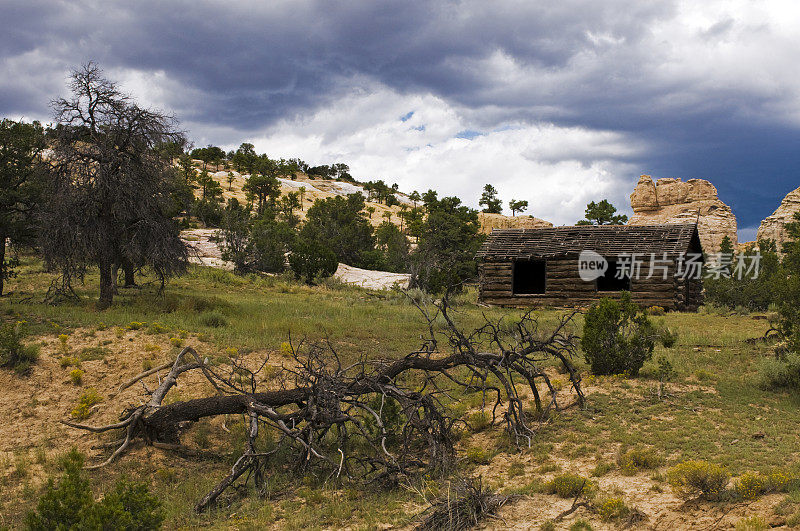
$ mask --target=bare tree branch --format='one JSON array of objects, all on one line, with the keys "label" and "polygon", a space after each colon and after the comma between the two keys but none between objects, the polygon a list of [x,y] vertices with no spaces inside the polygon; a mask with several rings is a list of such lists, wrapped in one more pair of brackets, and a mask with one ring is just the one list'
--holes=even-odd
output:
[{"label": "bare tree branch", "polygon": [[[435,311],[416,303],[428,326],[420,348],[398,359],[363,359],[344,365],[334,344],[327,342],[292,345],[295,367],[284,368],[269,389],[260,390],[259,372],[266,366],[267,359],[254,371],[239,360],[233,360],[228,375],[208,365],[191,347],[184,348],[172,363],[159,368],[171,367],[145,404],[126,411],[120,421],[103,427],[64,422],[71,427],[98,433],[118,429],[124,432],[112,455],[92,468],[106,466],[125,453],[136,439],[165,448],[180,448],[180,433],[202,418],[242,414],[246,428],[246,443],[239,458],[226,476],[196,504],[196,511],[204,511],[242,477],[262,487],[267,463],[282,447],[295,456],[300,471],[314,466],[327,471],[328,477],[358,478],[367,482],[393,482],[421,471],[447,473],[455,461],[452,427],[462,420],[453,416],[448,406],[463,392],[477,391],[483,393],[483,406],[492,408],[493,420],[499,416],[516,445],[530,445],[540,422],[546,419],[549,408],[558,408],[557,395],[545,368],[559,363],[568,375],[579,405],[584,403],[580,377],[571,360],[575,354],[576,337],[572,334],[574,313],[563,316],[546,331],[530,311],[512,323],[485,321],[483,326],[468,333],[460,329],[448,300],[435,303]],[[185,373],[200,371],[216,391],[215,395],[164,404],[164,398]],[[271,430],[281,436],[276,448],[260,450],[263,432]],[[548,406],[542,406],[542,382],[551,396]],[[157,371],[143,373],[125,383],[122,389]]]}]

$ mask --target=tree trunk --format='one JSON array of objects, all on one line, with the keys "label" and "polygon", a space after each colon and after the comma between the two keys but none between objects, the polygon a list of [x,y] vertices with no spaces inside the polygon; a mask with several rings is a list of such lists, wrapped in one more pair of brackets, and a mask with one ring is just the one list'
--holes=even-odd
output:
[{"label": "tree trunk", "polygon": [[127,262],[123,262],[124,280],[124,287],[131,287],[135,286],[135,270],[132,264]]},{"label": "tree trunk", "polygon": [[102,261],[99,265],[100,275],[100,294],[98,302],[98,309],[105,309],[111,306],[113,301],[114,289],[114,278],[112,272],[113,267],[110,261]]},{"label": "tree trunk", "polygon": [[4,281],[6,276],[5,263],[6,241],[6,236],[4,231],[0,231],[0,296],[2,296],[4,292]]},{"label": "tree trunk", "polygon": [[119,275],[118,274],[120,265],[119,264],[116,260],[112,268],[113,289],[115,295],[119,294],[118,288],[117,283],[118,285],[118,279]]}]

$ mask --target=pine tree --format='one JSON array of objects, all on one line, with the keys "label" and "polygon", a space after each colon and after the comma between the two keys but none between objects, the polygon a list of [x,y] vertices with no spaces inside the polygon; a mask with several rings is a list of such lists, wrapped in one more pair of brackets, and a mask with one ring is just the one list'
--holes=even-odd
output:
[{"label": "pine tree", "polygon": [[498,214],[502,213],[502,201],[497,198],[498,191],[490,184],[485,184],[482,195],[479,202],[479,205],[484,207],[482,212],[489,213],[493,213]]}]

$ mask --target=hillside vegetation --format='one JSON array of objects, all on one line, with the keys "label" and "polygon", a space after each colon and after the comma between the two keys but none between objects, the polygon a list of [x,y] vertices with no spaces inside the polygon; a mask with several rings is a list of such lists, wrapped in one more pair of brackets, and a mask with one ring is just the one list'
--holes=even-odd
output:
[{"label": "hillside vegetation", "polygon": [[[666,471],[685,460],[703,460],[724,467],[731,475],[782,473],[788,478],[800,477],[797,426],[800,416],[796,395],[764,390],[758,386],[758,371],[771,347],[759,341],[769,325],[761,315],[669,314],[656,319],[681,333],[673,349],[657,346],[654,361],[647,362],[637,378],[584,377],[587,409],[568,408],[555,415],[538,431],[529,448],[512,446],[500,422],[491,425],[491,410],[481,409],[481,393],[456,396],[452,406],[470,424],[457,444],[461,473],[483,477],[485,487],[523,497],[503,507],[499,514],[510,525],[535,526],[567,510],[573,501],[548,492],[547,483],[565,473],[589,478],[599,496],[618,498],[647,517],[648,521],[668,528],[737,521],[757,514],[771,522],[792,520],[800,510],[799,493],[770,493],[745,502],[700,501],[688,507],[669,485]],[[188,275],[175,279],[160,296],[155,285],[120,290],[117,304],[100,313],[87,301],[56,306],[40,303],[50,279],[37,259],[25,258],[19,279],[11,282],[12,295],[1,303],[7,318],[26,321],[28,343],[39,345],[40,359],[26,378],[7,371],[0,372],[0,383],[6,391],[1,417],[3,524],[16,527],[36,499],[46,477],[56,474],[58,458],[74,445],[92,460],[104,454],[96,438],[57,422],[69,417],[89,388],[103,400],[87,408],[91,424],[113,423],[126,405],[136,404],[143,390],[134,386],[116,394],[121,384],[145,369],[171,361],[180,345],[193,345],[200,354],[222,365],[232,356],[256,360],[269,356],[270,366],[292,365],[285,342],[328,338],[347,359],[400,357],[417,348],[426,323],[402,293],[376,292],[333,285],[305,286],[280,277],[236,276],[221,270],[193,267]],[[190,507],[230,465],[243,435],[241,418],[198,422],[183,438],[191,454],[139,446],[114,465],[88,474],[98,493],[125,474],[146,482],[164,503],[167,528],[206,526],[217,528],[305,528],[406,526],[437,496],[447,490],[449,481],[433,479],[408,487],[378,488],[309,475],[299,478],[280,465],[269,472],[269,491],[231,493],[218,507],[203,515],[195,515]],[[484,314],[491,319],[510,318],[518,311],[476,307],[472,291],[457,299],[457,319],[467,327],[482,324]],[[201,378],[170,391],[169,402],[212,392]],[[640,469],[622,459],[631,449],[650,451],[655,457]],[[589,520],[597,529],[606,527],[601,514],[580,509],[562,521]],[[659,399],[660,359],[669,362],[674,370]],[[540,311],[543,323],[554,322],[559,311]],[[557,387],[566,381],[554,368],[548,369]],[[78,367],[83,373],[79,384],[70,375]],[[143,381],[150,390],[157,384],[155,376]]]}]

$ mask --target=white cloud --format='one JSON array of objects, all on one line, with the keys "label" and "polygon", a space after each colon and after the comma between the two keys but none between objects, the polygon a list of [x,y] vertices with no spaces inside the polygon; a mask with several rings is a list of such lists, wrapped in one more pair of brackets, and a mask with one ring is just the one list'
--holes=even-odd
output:
[{"label": "white cloud", "polygon": [[[397,182],[404,191],[435,189],[441,195],[456,195],[475,208],[483,185],[490,182],[499,190],[502,200],[523,199],[530,201],[528,213],[558,224],[571,224],[582,217],[588,201],[608,198],[623,210],[628,210],[628,195],[636,181],[637,169],[624,161],[638,154],[645,146],[618,133],[574,127],[560,127],[550,124],[509,123],[489,131],[478,131],[459,109],[434,96],[401,95],[384,87],[376,87],[370,91],[358,91],[321,110],[281,122],[253,140],[257,149],[273,156],[298,156],[313,164],[344,162],[350,165],[352,175],[361,180],[383,179],[389,183]],[[463,130],[480,133],[470,139],[456,137]],[[400,118],[413,111],[413,115],[404,122]]]}]

